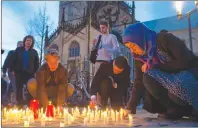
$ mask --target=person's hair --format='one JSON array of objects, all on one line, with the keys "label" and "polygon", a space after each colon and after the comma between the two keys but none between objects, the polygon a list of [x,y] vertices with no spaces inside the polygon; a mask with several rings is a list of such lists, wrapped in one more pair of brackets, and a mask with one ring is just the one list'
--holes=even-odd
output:
[{"label": "person's hair", "polygon": [[1,48],[1,54],[5,53],[4,52],[3,48],[2,50]]},{"label": "person's hair", "polygon": [[18,41],[17,43],[17,47],[19,43],[24,43],[22,41]]},{"label": "person's hair", "polygon": [[32,44],[30,48],[31,50],[33,48],[34,44],[35,41],[33,36],[29,35],[28,35],[24,37],[23,42],[23,47],[25,47],[25,40],[26,42],[27,38],[31,38],[32,40]]},{"label": "person's hair", "polygon": [[163,29],[159,32],[162,33],[167,33],[169,31],[165,29]]},{"label": "person's hair", "polygon": [[109,27],[108,22],[104,21],[102,21],[101,20],[100,25],[104,25],[108,27],[108,25]]},{"label": "person's hair", "polygon": [[123,69],[128,63],[128,62],[127,58],[123,56],[120,56],[115,59],[115,64],[118,68]]},{"label": "person's hair", "polygon": [[22,43],[24,43],[22,41],[18,41],[17,44]]}]

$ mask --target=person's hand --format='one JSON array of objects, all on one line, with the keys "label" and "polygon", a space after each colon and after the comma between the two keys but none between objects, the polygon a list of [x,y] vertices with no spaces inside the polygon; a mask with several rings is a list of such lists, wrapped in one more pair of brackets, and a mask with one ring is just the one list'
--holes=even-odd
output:
[{"label": "person's hand", "polygon": [[89,104],[89,105],[91,109],[94,109],[97,102],[96,100],[96,96],[94,95],[91,96],[91,100]]},{"label": "person's hand", "polygon": [[114,83],[113,86],[115,88],[117,88],[117,83]]},{"label": "person's hand", "polygon": [[126,117],[132,112],[130,110],[124,109],[123,108],[124,112],[124,117]]},{"label": "person's hand", "polygon": [[97,41],[97,39],[94,39],[93,41],[93,45],[96,45]]},{"label": "person's hand", "polygon": [[15,74],[13,70],[11,73],[14,77]]},{"label": "person's hand", "polygon": [[90,104],[96,104],[96,97],[97,96],[93,95],[92,94]]},{"label": "person's hand", "polygon": [[143,64],[142,68],[142,72],[146,72],[147,68],[147,64]]},{"label": "person's hand", "polygon": [[96,96],[94,95],[91,96],[91,101],[89,102],[96,103]]}]

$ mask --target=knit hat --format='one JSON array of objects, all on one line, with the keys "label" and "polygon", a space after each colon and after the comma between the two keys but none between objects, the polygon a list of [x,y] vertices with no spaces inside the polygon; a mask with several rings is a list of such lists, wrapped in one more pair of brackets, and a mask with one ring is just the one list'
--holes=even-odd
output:
[{"label": "knit hat", "polygon": [[46,52],[46,55],[50,54],[55,55],[59,57],[60,57],[59,48],[58,50],[58,45],[56,44],[52,44]]}]

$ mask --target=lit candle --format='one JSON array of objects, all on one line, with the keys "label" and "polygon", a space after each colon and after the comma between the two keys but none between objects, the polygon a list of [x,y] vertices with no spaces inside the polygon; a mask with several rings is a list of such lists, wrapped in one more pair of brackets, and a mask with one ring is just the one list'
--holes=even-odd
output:
[{"label": "lit candle", "polygon": [[94,120],[94,113],[91,113],[90,118],[90,122],[93,122]]},{"label": "lit candle", "polygon": [[116,111],[116,121],[115,119],[116,123],[119,119],[119,112]]},{"label": "lit candle", "polygon": [[41,126],[44,127],[45,125],[46,118],[44,113],[41,118]]},{"label": "lit candle", "polygon": [[54,106],[53,111],[54,114],[52,115],[56,116],[56,110]]},{"label": "lit candle", "polygon": [[133,118],[131,114],[128,115],[129,121],[129,126],[131,126],[133,121]]},{"label": "lit candle", "polygon": [[43,116],[43,108],[41,108],[41,113]]},{"label": "lit candle", "polygon": [[82,116],[86,116],[86,109],[84,108],[82,112]]},{"label": "lit candle", "polygon": [[59,107],[57,108],[58,114],[59,116],[60,114],[60,108]]},{"label": "lit candle", "polygon": [[121,122],[123,119],[123,112],[124,114],[123,109],[121,109],[120,112],[120,116]]},{"label": "lit candle", "polygon": [[104,123],[106,126],[107,122],[107,112],[104,112]]},{"label": "lit candle", "polygon": [[29,121],[24,121],[24,127],[29,127]]},{"label": "lit candle", "polygon": [[84,126],[86,126],[88,122],[88,118],[86,116],[84,119]]},{"label": "lit candle", "polygon": [[50,100],[49,103],[47,107],[46,114],[47,117],[54,117],[54,106]]},{"label": "lit candle", "polygon": [[107,117],[106,123],[109,124],[109,117]]},{"label": "lit candle", "polygon": [[69,113],[68,118],[68,124],[71,124],[71,115]]},{"label": "lit candle", "polygon": [[62,116],[62,113],[59,113],[59,118],[63,117]]},{"label": "lit candle", "polygon": [[34,118],[37,119],[38,117],[39,101],[34,99],[30,101],[30,108],[34,113]]},{"label": "lit candle", "polygon": [[7,114],[7,109],[5,107],[3,113],[4,116],[2,117],[6,118]]},{"label": "lit candle", "polygon": [[60,127],[65,127],[65,123],[64,122],[60,122]]},{"label": "lit candle", "polygon": [[72,107],[72,116],[74,113],[74,111]]}]

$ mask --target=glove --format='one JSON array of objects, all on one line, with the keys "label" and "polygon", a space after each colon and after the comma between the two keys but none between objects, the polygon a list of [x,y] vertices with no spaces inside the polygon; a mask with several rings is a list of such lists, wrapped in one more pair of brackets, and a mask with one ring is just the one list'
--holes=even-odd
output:
[{"label": "glove", "polygon": [[114,83],[113,86],[115,88],[117,88],[117,83]]}]

